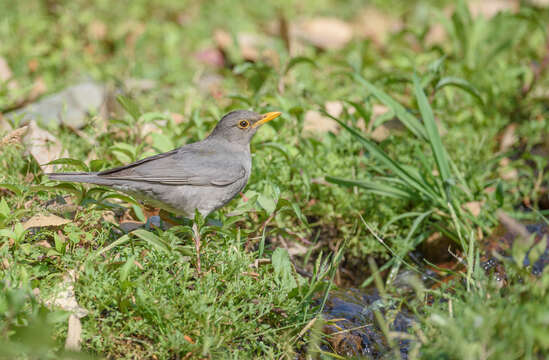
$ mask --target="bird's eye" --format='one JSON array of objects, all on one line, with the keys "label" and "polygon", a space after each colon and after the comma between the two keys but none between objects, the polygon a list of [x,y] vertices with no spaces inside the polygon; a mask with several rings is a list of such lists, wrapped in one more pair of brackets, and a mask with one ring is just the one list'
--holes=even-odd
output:
[{"label": "bird's eye", "polygon": [[250,124],[247,120],[242,120],[238,123],[238,127],[242,129],[248,128]]}]

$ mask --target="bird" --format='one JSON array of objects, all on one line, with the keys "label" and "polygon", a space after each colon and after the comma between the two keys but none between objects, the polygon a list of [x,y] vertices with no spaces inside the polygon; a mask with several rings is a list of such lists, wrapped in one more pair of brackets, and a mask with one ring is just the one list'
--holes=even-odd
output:
[{"label": "bird", "polygon": [[[45,174],[53,181],[88,183],[106,186],[127,194],[147,204],[175,214],[191,218],[197,211],[204,217],[225,205],[247,185],[252,165],[250,147],[250,142],[260,126],[280,116],[282,112],[270,112],[263,114],[247,110],[235,110],[226,114],[220,119],[211,133],[203,140],[185,145],[170,151],[142,159],[126,165],[97,172],[70,172]],[[197,257],[197,268],[200,273],[200,237],[195,223],[193,228]]]}]

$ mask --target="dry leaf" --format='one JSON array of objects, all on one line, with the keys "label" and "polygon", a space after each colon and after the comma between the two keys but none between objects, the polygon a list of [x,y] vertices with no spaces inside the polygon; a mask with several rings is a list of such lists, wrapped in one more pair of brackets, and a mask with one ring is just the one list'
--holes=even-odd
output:
[{"label": "dry leaf", "polygon": [[343,111],[343,103],[340,101],[327,101],[324,105],[327,113],[336,118],[340,116]]},{"label": "dry leaf", "polygon": [[7,62],[4,58],[0,56],[0,84],[5,83],[7,83],[7,88],[11,90],[17,88],[18,86],[17,82],[13,79],[13,75],[11,70]]},{"label": "dry leaf", "polygon": [[218,29],[214,31],[214,40],[216,44],[219,48],[223,50],[227,49],[233,45],[233,41],[231,35],[227,32],[223,30],[219,29]]},{"label": "dry leaf", "polygon": [[382,124],[374,129],[374,131],[370,133],[370,138],[377,142],[381,142],[388,138],[391,134],[390,131],[387,127]]},{"label": "dry leaf", "polygon": [[390,33],[398,31],[403,27],[402,21],[386,13],[379,10],[376,7],[370,6],[362,10],[353,23],[354,23],[355,34],[360,37],[365,37],[370,39],[377,44],[383,44]]},{"label": "dry leaf", "polygon": [[341,49],[350,42],[353,36],[353,30],[351,26],[345,22],[336,18],[326,17],[318,17],[320,18],[308,19],[300,22],[291,27],[290,32],[295,37],[310,43],[319,48],[326,50],[337,50]]},{"label": "dry leaf", "polygon": [[193,56],[201,63],[215,67],[220,68],[225,67],[225,59],[222,51],[217,48],[208,48],[194,53]]},{"label": "dry leaf", "polygon": [[44,172],[51,172],[55,169],[53,165],[44,165],[56,159],[66,156],[67,152],[62,150],[62,147],[59,141],[51,134],[47,131],[38,127],[35,121],[30,121],[28,124],[29,130],[24,138],[24,143],[28,151],[36,160],[41,166]]},{"label": "dry leaf", "polygon": [[76,279],[76,274],[74,270],[69,270],[69,272],[64,275],[62,283],[58,287],[56,292],[53,297],[44,301],[47,306],[53,306],[58,307],[66,311],[71,312],[68,322],[68,332],[65,344],[65,349],[76,351],[80,350],[81,336],[82,329],[81,326],[80,319],[88,314],[87,310],[83,308],[77,303],[74,290],[74,283]]},{"label": "dry leaf", "polygon": [[549,0],[530,0],[529,2],[533,5],[541,7],[545,7],[549,6]]},{"label": "dry leaf", "polygon": [[10,132],[0,140],[0,148],[6,145],[20,143],[22,138],[26,133],[28,129],[28,126],[24,126]]},{"label": "dry leaf", "polygon": [[73,222],[71,221],[52,214],[45,215],[37,214],[22,224],[24,229],[34,228],[49,227],[56,227],[62,225]]},{"label": "dry leaf", "polygon": [[480,15],[486,18],[490,18],[496,15],[497,13],[507,11],[513,12],[513,13],[518,11],[521,3],[517,0],[474,0],[469,3],[469,5],[472,16],[476,17]]},{"label": "dry leaf", "polygon": [[516,134],[517,124],[515,123],[510,123],[504,130],[501,136],[500,144],[499,149],[500,152],[504,152],[511,148],[514,144],[515,145],[518,140],[518,136]]},{"label": "dry leaf", "polygon": [[339,128],[336,122],[332,119],[326,116],[322,115],[319,111],[314,110],[310,110],[305,113],[304,119],[304,125],[303,130],[305,131],[318,132],[322,133],[327,132],[337,132]]},{"label": "dry leaf", "polygon": [[39,63],[37,59],[35,58],[30,60],[29,60],[27,64],[28,68],[30,72],[36,72],[38,69]]},{"label": "dry leaf", "polygon": [[499,171],[500,177],[505,180],[514,180],[518,178],[518,173],[517,169],[514,168],[509,166],[511,162],[512,161],[508,158],[502,158],[499,163],[500,166]]},{"label": "dry leaf", "polygon": [[447,35],[445,27],[443,25],[439,23],[435,23],[430,27],[428,32],[425,38],[425,43],[427,46],[431,46],[437,44],[444,43],[447,39]]},{"label": "dry leaf", "polygon": [[464,203],[462,206],[463,208],[468,210],[474,217],[478,217],[480,215],[482,208],[484,204],[484,201],[472,201],[470,202]]},{"label": "dry leaf", "polygon": [[100,40],[104,39],[107,34],[107,28],[106,24],[98,20],[94,20],[88,25],[88,29],[87,29],[89,37],[96,40]]}]

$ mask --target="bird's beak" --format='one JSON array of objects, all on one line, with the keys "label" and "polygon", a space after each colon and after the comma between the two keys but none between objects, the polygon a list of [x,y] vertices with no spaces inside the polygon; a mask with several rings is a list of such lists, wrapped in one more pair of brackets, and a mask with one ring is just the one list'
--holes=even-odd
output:
[{"label": "bird's beak", "polygon": [[281,114],[281,112],[271,112],[263,114],[261,119],[252,125],[252,128],[255,128],[264,124],[280,116]]}]

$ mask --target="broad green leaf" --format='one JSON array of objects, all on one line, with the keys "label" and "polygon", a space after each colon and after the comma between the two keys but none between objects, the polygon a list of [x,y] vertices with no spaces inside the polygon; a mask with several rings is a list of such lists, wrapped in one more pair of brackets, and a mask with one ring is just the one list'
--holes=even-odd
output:
[{"label": "broad green leaf", "polygon": [[7,203],[3,197],[0,201],[0,215],[4,217],[5,218],[9,216],[11,211]]},{"label": "broad green leaf", "polygon": [[89,172],[90,171],[88,166],[82,161],[78,159],[68,158],[61,158],[54,160],[44,165],[70,165],[76,167],[81,170],[85,172]]},{"label": "broad green leaf", "polygon": [[0,188],[3,188],[13,192],[14,193],[18,196],[21,196],[23,191],[22,186],[17,184],[14,184],[0,183]]},{"label": "broad green leaf", "polygon": [[146,230],[142,229],[138,229],[131,232],[133,234],[143,240],[150,245],[160,251],[167,253],[169,253],[171,249],[168,243],[155,234]]},{"label": "broad green leaf", "polygon": [[117,98],[118,103],[125,109],[127,113],[131,115],[134,120],[136,121],[140,118],[142,114],[140,109],[138,105],[131,99],[120,94]]},{"label": "broad green leaf", "polygon": [[175,146],[171,138],[170,138],[164,134],[160,133],[152,133],[151,135],[153,142],[153,147],[159,151],[162,152],[167,152],[175,148]]},{"label": "broad green leaf", "polygon": [[275,275],[279,278],[283,287],[287,289],[291,289],[297,286],[296,282],[292,275],[293,270],[291,262],[288,253],[285,249],[281,248],[277,248],[273,253],[272,258],[272,264],[274,271]]}]

